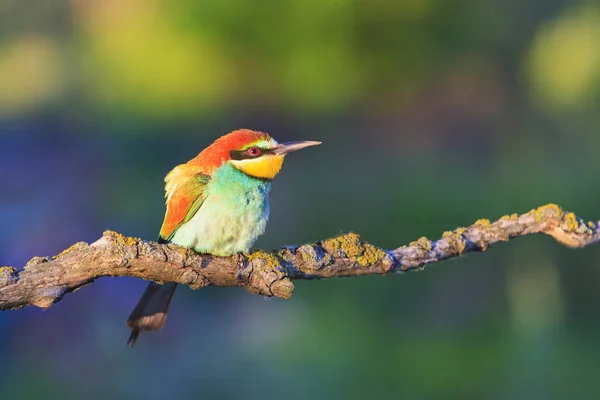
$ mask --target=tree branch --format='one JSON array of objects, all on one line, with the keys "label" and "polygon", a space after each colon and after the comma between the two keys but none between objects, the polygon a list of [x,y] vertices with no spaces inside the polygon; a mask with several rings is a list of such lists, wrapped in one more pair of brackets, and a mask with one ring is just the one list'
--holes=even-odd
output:
[{"label": "tree branch", "polygon": [[600,241],[599,222],[585,222],[572,213],[564,212],[559,206],[550,204],[521,215],[507,215],[493,223],[483,218],[468,227],[445,232],[439,240],[431,241],[424,237],[403,247],[387,251],[365,242],[355,233],[347,233],[312,244],[297,246],[287,246],[272,252],[255,250],[244,256],[222,257],[198,254],[190,250],[171,244],[162,244],[124,236],[112,231],[106,231],[100,239],[91,244],[79,242],[53,258],[35,257],[20,271],[10,267],[0,267],[0,310],[9,310],[31,305],[47,308],[67,294],[76,290],[103,276],[129,276],[161,282],[169,281],[189,285],[193,290],[209,286],[240,286],[255,294],[289,298],[293,290],[292,279],[309,279],[403,272],[475,251],[484,251],[493,244],[521,236],[537,233],[547,234],[568,247],[582,247]]}]

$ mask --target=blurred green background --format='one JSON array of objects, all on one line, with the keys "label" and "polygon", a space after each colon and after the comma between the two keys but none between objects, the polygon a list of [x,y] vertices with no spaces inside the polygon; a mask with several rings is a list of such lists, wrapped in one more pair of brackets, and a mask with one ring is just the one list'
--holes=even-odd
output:
[{"label": "blurred green background", "polygon": [[[394,248],[425,235],[435,240],[446,230],[555,202],[586,219],[600,219],[600,39],[600,4],[594,1],[368,0],[197,1],[135,0],[1,0],[0,9],[0,264],[22,266],[34,255],[55,255],[78,240],[94,241],[108,228],[147,239],[155,239],[164,213],[163,178],[172,167],[191,158],[220,135],[241,127],[267,131],[278,140],[322,140],[323,146],[290,156],[272,188],[270,225],[256,246],[267,249],[322,239],[350,229],[382,248]],[[374,398],[596,398],[600,393],[600,289],[599,246],[571,251],[547,237],[527,237],[411,274],[298,282],[292,300],[264,299],[235,288],[181,289],[175,297],[166,329],[142,337],[135,349],[124,348],[128,333],[124,323],[146,283],[135,279],[101,279],[45,311],[31,308],[0,314],[0,399],[29,398],[288,398],[351,399]]]}]

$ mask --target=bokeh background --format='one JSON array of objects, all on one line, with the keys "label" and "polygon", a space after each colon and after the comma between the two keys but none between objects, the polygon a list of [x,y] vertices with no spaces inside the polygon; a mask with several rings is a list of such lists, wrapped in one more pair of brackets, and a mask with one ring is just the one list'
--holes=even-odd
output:
[{"label": "bokeh background", "polygon": [[[242,127],[267,131],[279,140],[323,140],[323,146],[290,156],[272,188],[270,224],[256,246],[267,249],[322,239],[350,229],[382,248],[394,248],[423,236],[434,239],[450,229],[555,202],[586,219],[600,219],[600,5],[593,1],[561,0],[502,1],[366,0],[201,1],[131,0],[1,0],[0,15],[0,265],[23,266],[32,256],[56,254],[77,241],[95,241],[106,228],[147,239],[156,238],[164,213],[163,178],[172,167],[191,158],[221,134]],[[143,280],[103,278],[45,311],[29,308],[0,314],[0,399],[220,398],[409,398],[594,398],[600,394],[600,267],[600,246],[571,251],[547,237],[527,237],[411,274],[298,282],[292,300],[266,299],[235,288],[179,289],[165,330],[142,336],[135,349],[127,349],[125,320],[146,285]]]}]

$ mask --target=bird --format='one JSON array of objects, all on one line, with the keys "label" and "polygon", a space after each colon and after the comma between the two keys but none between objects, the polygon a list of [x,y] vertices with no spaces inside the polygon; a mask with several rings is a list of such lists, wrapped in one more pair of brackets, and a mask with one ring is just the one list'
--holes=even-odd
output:
[{"label": "bird", "polygon": [[[230,256],[247,253],[258,237],[264,233],[269,215],[269,193],[272,179],[280,172],[286,154],[322,143],[317,141],[303,141],[279,143],[267,133],[246,129],[238,129],[220,137],[187,163],[176,166],[165,177],[166,210],[158,239],[158,243],[172,243],[201,253],[219,256]],[[132,330],[126,345],[133,348],[140,333],[158,330],[165,325],[169,305],[178,284],[171,282],[160,285],[151,281],[127,321],[127,325]]]}]

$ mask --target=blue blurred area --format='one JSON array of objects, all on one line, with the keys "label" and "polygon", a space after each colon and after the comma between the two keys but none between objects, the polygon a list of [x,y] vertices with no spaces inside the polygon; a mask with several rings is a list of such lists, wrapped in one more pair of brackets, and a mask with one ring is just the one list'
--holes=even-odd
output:
[{"label": "blue blurred area", "polygon": [[[172,167],[190,159],[220,135],[241,127],[267,131],[280,141],[321,140],[324,145],[289,157],[272,187],[270,223],[256,247],[268,249],[322,239],[350,229],[382,248],[394,248],[423,236],[439,238],[443,231],[554,202],[586,219],[599,219],[600,89],[600,9],[594,2],[561,0],[520,2],[311,0],[210,2],[147,0],[88,2],[79,0],[54,2],[6,0],[0,6],[0,264],[21,267],[34,255],[55,255],[77,241],[94,242],[106,228],[150,240],[156,238],[164,213],[163,178]],[[0,398],[330,398],[591,398],[599,393],[600,348],[598,247],[570,251],[547,237],[529,237],[427,268],[424,272],[390,276],[298,282],[292,300],[264,299],[234,288],[183,289],[177,292],[165,330],[142,336],[135,349],[125,349],[125,320],[145,287],[143,280],[102,278],[45,311],[29,308],[0,314]]]}]

